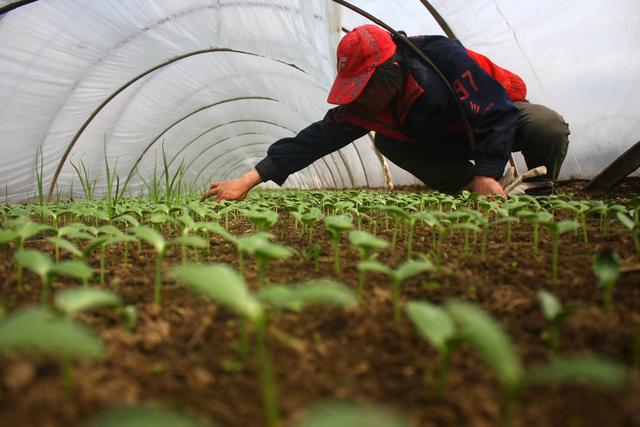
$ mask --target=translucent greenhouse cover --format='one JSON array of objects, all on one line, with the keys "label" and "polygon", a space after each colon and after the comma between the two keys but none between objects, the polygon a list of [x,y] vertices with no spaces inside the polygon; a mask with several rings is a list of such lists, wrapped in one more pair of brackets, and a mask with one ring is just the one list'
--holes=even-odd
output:
[{"label": "translucent greenhouse cover", "polygon": [[[335,49],[345,29],[370,22],[330,0],[39,0],[0,15],[0,194],[7,200],[23,200],[35,196],[38,159],[42,159],[43,189],[57,195],[82,194],[76,167],[97,181],[98,193],[105,188],[105,160],[127,186],[127,192],[137,195],[152,176],[163,176],[163,158],[168,162],[170,175],[184,167],[184,183],[197,191],[213,180],[235,177],[252,168],[275,140],[292,135],[323,116],[329,107],[325,100],[335,74]],[[572,128],[570,147],[560,178],[591,178],[640,139],[640,4],[639,0],[585,1],[445,0],[430,2],[466,46],[489,56],[497,63],[521,75],[528,84],[530,101],[547,105],[562,114]],[[289,177],[285,186],[299,188],[384,187],[383,165],[367,136]],[[443,34],[439,26],[420,0],[362,0],[352,2],[396,28],[413,34]],[[394,185],[417,183],[411,175],[389,164]],[[0,9],[19,2],[0,0]]]}]

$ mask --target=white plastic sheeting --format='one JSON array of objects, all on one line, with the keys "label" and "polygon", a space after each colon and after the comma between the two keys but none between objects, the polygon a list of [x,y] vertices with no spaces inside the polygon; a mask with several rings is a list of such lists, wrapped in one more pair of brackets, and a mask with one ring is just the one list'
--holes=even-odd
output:
[{"label": "white plastic sheeting", "polygon": [[[280,137],[289,136],[322,117],[329,105],[324,102],[335,73],[335,49],[343,26],[349,28],[367,21],[330,1],[309,0],[39,0],[0,17],[0,197],[17,201],[33,196],[36,186],[36,153],[42,150],[45,192],[59,169],[55,192],[81,194],[79,182],[72,165],[83,163],[102,188],[105,156],[132,193],[139,192],[142,180],[161,170],[163,148],[173,174],[181,163],[186,167],[185,182],[202,187],[212,180],[236,176],[249,169],[265,155],[268,145]],[[571,146],[561,177],[591,177],[640,138],[640,86],[634,83],[640,72],[640,5],[637,0],[591,1],[578,2],[541,0],[527,4],[516,1],[431,1],[464,43],[523,76],[529,85],[529,98],[558,110],[572,126]],[[366,137],[289,178],[287,186],[304,188],[368,186],[384,186],[382,169]],[[442,33],[420,0],[361,0],[354,3],[408,34]],[[392,175],[396,184],[415,183],[412,176],[393,166]],[[0,0],[0,8],[11,2]]]}]

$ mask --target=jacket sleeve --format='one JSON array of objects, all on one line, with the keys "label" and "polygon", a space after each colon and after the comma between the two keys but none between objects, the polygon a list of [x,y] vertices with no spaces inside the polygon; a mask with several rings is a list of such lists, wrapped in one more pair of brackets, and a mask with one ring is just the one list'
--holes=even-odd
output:
[{"label": "jacket sleeve", "polygon": [[289,175],[301,170],[320,158],[343,147],[366,134],[368,130],[351,124],[343,120],[342,107],[337,107],[328,111],[323,120],[314,123],[301,131],[294,137],[281,139],[272,144],[267,151],[267,156],[255,166],[263,182],[270,180],[281,186]]},{"label": "jacket sleeve", "polygon": [[430,43],[425,51],[438,66],[451,85],[456,95],[461,102],[467,117],[472,127],[475,141],[473,152],[475,163],[475,175],[489,176],[495,178],[501,177],[511,152],[515,136],[519,112],[500,83],[490,75],[471,57],[460,43],[440,36],[435,42]]}]

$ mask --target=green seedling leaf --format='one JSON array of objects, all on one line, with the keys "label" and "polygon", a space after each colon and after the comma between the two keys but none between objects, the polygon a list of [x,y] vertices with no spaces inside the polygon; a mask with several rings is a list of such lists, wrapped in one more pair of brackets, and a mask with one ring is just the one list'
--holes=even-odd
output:
[{"label": "green seedling leaf", "polygon": [[17,251],[14,255],[15,259],[19,261],[22,265],[38,275],[39,276],[44,279],[52,270],[54,265],[51,259],[46,255],[40,251],[29,249]]},{"label": "green seedling leaf", "polygon": [[352,219],[350,215],[337,215],[333,216],[328,216],[324,218],[326,228],[335,232],[340,232],[349,230],[353,228]]},{"label": "green seedling leaf", "polygon": [[522,377],[522,367],[518,356],[512,343],[498,322],[480,308],[470,303],[459,301],[453,301],[447,304],[447,309],[460,326],[461,336],[472,345],[487,364],[491,367],[505,387],[509,389],[517,387]]},{"label": "green seedling leaf", "polygon": [[456,335],[456,328],[453,320],[445,309],[433,304],[426,302],[411,302],[407,304],[406,309],[408,316],[420,334],[440,352],[442,353],[446,351],[448,344]]},{"label": "green seedling leaf", "polygon": [[315,305],[330,305],[339,306],[345,308],[353,308],[358,305],[358,301],[354,293],[347,287],[343,284],[329,279],[318,279],[307,282],[296,287],[294,291],[294,297],[301,302],[302,306]]},{"label": "green seedling leaf", "polygon": [[122,236],[124,233],[120,230],[114,226],[110,225],[104,225],[98,228],[98,234],[101,235],[105,235],[115,237]]},{"label": "green seedling leaf", "polygon": [[633,230],[635,226],[636,226],[634,222],[630,217],[625,214],[621,212],[616,212],[616,216],[621,224],[625,227],[630,230]]},{"label": "green seedling leaf", "polygon": [[0,351],[11,352],[44,354],[57,356],[74,360],[83,359],[96,359],[101,358],[104,352],[102,341],[89,329],[65,317],[59,316],[45,309],[37,308],[27,308],[14,313],[5,319],[0,325]]},{"label": "green seedling leaf", "polygon": [[73,231],[69,233],[68,232],[67,237],[72,240],[91,240],[95,238],[95,235],[93,235],[85,231]]},{"label": "green seedling leaf", "polygon": [[212,424],[197,420],[180,413],[161,408],[156,408],[142,406],[113,410],[106,412],[83,426],[86,427],[214,427]]},{"label": "green seedling leaf", "polygon": [[288,257],[294,253],[294,249],[289,247],[270,242],[262,239],[258,243],[253,249],[252,254],[257,257],[265,258],[270,259],[282,259]]},{"label": "green seedling leaf", "polygon": [[126,224],[129,226],[136,227],[140,225],[139,221],[134,217],[131,215],[127,214],[116,217],[114,220],[115,221],[121,222]]},{"label": "green seedling leaf", "polygon": [[95,237],[83,248],[82,253],[83,251],[83,257],[85,257],[89,254],[94,250],[99,248],[108,241],[108,237]]},{"label": "green seedling leaf", "polygon": [[257,227],[262,228],[270,227],[276,223],[278,219],[278,214],[274,211],[266,209],[256,209],[254,210],[243,210],[242,214],[243,213],[250,221],[253,224]]},{"label": "green seedling leaf", "polygon": [[295,292],[292,288],[282,285],[269,285],[259,290],[256,294],[256,296],[261,302],[266,303],[276,308],[284,310],[298,311],[302,308],[302,304],[300,300],[296,298]]},{"label": "green seedling leaf", "polygon": [[599,252],[595,259],[593,266],[594,272],[598,279],[599,285],[601,287],[611,287],[619,277],[619,272],[620,258],[616,253],[609,250],[605,250],[600,252]]},{"label": "green seedling leaf", "polygon": [[534,367],[526,374],[525,381],[528,385],[534,385],[551,382],[566,383],[589,384],[599,387],[612,389],[624,386],[628,378],[625,368],[619,364],[602,358],[584,357],[574,357],[572,358],[554,360],[546,364]]},{"label": "green seedling leaf", "polygon": [[419,274],[426,271],[431,271],[435,268],[432,262],[428,260],[424,259],[422,260],[411,260],[407,261],[398,267],[395,271],[395,276],[398,281],[402,282],[409,278]]},{"label": "green seedling leaf", "polygon": [[411,425],[401,416],[388,409],[379,407],[365,407],[344,403],[330,403],[317,406],[304,419],[299,427],[410,427]]},{"label": "green seedling leaf", "polygon": [[567,232],[577,230],[579,227],[579,223],[573,220],[563,220],[556,223],[555,224],[555,229],[557,234],[560,235]]},{"label": "green seedling leaf", "polygon": [[176,267],[170,271],[169,276],[183,284],[186,288],[204,295],[217,302],[228,307],[243,316],[255,321],[261,319],[263,315],[263,310],[256,298],[250,294],[246,283],[240,274],[231,267],[225,264],[210,264],[208,265],[188,265]]},{"label": "green seedling leaf", "polygon": [[463,223],[458,223],[454,224],[449,228],[452,230],[466,230],[479,233],[480,231],[481,233],[481,228],[477,225],[472,223],[466,222],[461,222]]},{"label": "green seedling leaf", "polygon": [[85,281],[89,281],[93,276],[93,269],[86,263],[82,261],[77,261],[63,261],[57,264],[53,267],[52,272],[63,276],[72,277],[81,280]]},{"label": "green seedling leaf", "polygon": [[173,222],[173,217],[169,216],[167,211],[167,213],[158,213],[152,214],[149,218],[149,222],[153,224],[163,224],[167,222]]},{"label": "green seedling leaf", "polygon": [[324,217],[324,215],[321,210],[315,207],[312,207],[308,212],[301,214],[300,219],[305,225],[309,225],[314,223],[318,221]]},{"label": "green seedling leaf", "polygon": [[368,250],[382,249],[387,248],[389,244],[387,241],[377,237],[365,231],[359,230],[354,230],[349,232],[348,237],[350,242],[355,246]]},{"label": "green seedling leaf", "polygon": [[111,291],[101,289],[85,288],[66,289],[57,294],[54,299],[54,306],[59,310],[69,316],[74,317],[78,312],[88,311],[97,308],[114,307],[122,305],[122,301],[120,297]]},{"label": "green seedling leaf", "polygon": [[207,242],[199,236],[188,235],[184,235],[186,236],[181,236],[168,242],[167,244],[170,245],[178,246],[182,245],[194,248],[207,248]]},{"label": "green seedling leaf", "polygon": [[32,222],[28,221],[17,227],[15,230],[18,235],[22,240],[26,240],[44,231],[50,231],[55,229],[47,225]]},{"label": "green seedling leaf", "polygon": [[131,229],[135,236],[143,240],[152,245],[157,253],[164,253],[166,247],[166,243],[162,235],[156,231],[148,227],[144,226],[139,226]]},{"label": "green seedling leaf", "polygon": [[376,260],[363,260],[358,262],[357,266],[358,270],[363,271],[376,272],[384,274],[390,276],[394,272],[390,268]]},{"label": "green seedling leaf", "polygon": [[119,316],[122,322],[127,330],[131,331],[135,329],[138,321],[138,311],[134,305],[129,305],[122,307],[119,311]]},{"label": "green seedling leaf", "polygon": [[12,230],[3,230],[1,231],[0,232],[0,244],[6,244],[15,240],[19,237],[18,233],[16,231]]},{"label": "green seedling leaf", "polygon": [[541,289],[538,293],[538,297],[543,313],[545,317],[548,321],[554,321],[560,317],[563,313],[562,306],[560,302],[553,294],[549,292]]},{"label": "green seedling leaf", "polygon": [[224,227],[217,223],[211,222],[199,222],[194,225],[194,229],[198,230],[205,231],[219,235],[226,240],[231,242],[235,242],[236,238],[224,228]]},{"label": "green seedling leaf", "polygon": [[48,237],[47,240],[62,249],[68,252],[72,255],[76,257],[82,257],[82,252],[77,246],[65,239],[60,237]]}]

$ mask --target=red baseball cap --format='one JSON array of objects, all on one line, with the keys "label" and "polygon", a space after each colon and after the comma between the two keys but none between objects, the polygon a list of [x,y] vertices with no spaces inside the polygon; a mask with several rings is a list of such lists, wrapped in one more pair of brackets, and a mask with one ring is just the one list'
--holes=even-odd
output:
[{"label": "red baseball cap", "polygon": [[368,82],[378,66],[390,59],[398,49],[389,32],[375,25],[362,25],[355,28],[341,39],[337,49],[337,61],[338,73],[329,94],[327,102],[333,104],[341,105],[350,103],[358,97]]}]

